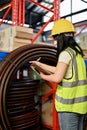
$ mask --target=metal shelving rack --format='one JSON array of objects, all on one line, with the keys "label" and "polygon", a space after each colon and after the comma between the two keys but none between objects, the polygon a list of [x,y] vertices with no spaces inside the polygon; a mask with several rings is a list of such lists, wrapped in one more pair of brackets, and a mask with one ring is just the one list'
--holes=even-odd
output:
[{"label": "metal shelving rack", "polygon": [[[3,19],[4,21],[6,17],[9,13],[12,8],[12,26],[16,26],[16,25],[20,26],[24,26],[25,22],[25,0],[21,0],[20,1],[18,0],[12,0],[11,2],[1,7],[0,6],[0,11],[5,10],[3,9],[7,9],[5,13],[2,18],[2,21],[0,21],[0,26],[3,22]],[[47,25],[48,25],[50,21],[54,20],[55,21],[60,18],[60,4],[61,0],[54,0],[54,9],[50,9],[44,6],[39,3],[34,1],[35,0],[26,0],[27,1],[32,3],[38,6],[39,6],[44,9],[48,11],[53,12],[52,18],[51,16],[48,21],[44,24],[37,34],[36,34],[32,40],[32,43],[34,43],[34,42],[42,32]],[[80,34],[86,27],[87,29],[87,25],[86,23],[84,24],[76,24],[75,27],[82,27],[78,34],[76,34],[76,36]]]}]

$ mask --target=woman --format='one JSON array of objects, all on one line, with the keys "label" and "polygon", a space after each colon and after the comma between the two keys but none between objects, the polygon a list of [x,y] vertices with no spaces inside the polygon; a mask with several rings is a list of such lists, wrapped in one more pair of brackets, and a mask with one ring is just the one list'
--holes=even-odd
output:
[{"label": "woman", "polygon": [[43,74],[45,73],[40,72],[40,75],[42,79],[47,81],[54,82],[58,83],[58,86],[56,90],[55,102],[55,106],[58,113],[59,120],[60,126],[60,130],[83,130],[83,122],[84,114],[86,114],[87,112],[87,84],[86,73],[86,69],[81,48],[79,46],[76,42],[74,38],[75,29],[71,22],[68,22],[70,21],[63,19],[61,19],[55,22],[52,31],[52,35],[49,37],[53,37],[54,41],[55,39],[57,43],[57,60],[58,58],[57,66],[55,67],[44,64],[36,61],[32,61],[32,63],[34,63],[47,70],[52,72],[53,73],[49,75]]}]

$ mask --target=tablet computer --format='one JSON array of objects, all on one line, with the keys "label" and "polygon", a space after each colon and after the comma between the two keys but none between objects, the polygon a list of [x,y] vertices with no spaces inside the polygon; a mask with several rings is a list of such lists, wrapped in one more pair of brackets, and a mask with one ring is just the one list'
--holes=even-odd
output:
[{"label": "tablet computer", "polygon": [[33,66],[37,72],[38,70],[39,74],[41,72],[45,74],[48,74],[49,75],[53,73],[47,70],[45,70],[40,66],[34,63],[33,62],[31,66]]}]

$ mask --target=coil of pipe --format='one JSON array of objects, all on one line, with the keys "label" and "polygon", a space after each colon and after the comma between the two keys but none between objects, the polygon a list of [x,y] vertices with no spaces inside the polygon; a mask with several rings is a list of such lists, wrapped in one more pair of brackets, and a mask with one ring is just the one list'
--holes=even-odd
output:
[{"label": "coil of pipe", "polygon": [[[34,44],[30,45],[26,45],[19,48],[18,48],[10,53],[5,58],[0,64],[0,75],[1,73],[0,82],[0,115],[1,125],[2,129],[17,130],[21,130],[26,129],[32,127],[30,126],[34,126],[34,130],[36,126],[34,125],[38,125],[39,127],[39,115],[37,111],[34,106],[34,96],[36,93],[39,81],[37,78],[37,80],[31,79],[18,79],[14,81],[14,76],[20,68],[20,67],[25,65],[25,64],[29,65],[28,64],[30,60],[35,60],[41,57],[41,62],[46,63],[52,65],[56,65],[56,49],[54,46],[37,44]],[[32,130],[33,130],[33,127],[32,128]],[[34,116],[31,116],[32,115]],[[38,127],[37,128],[38,130]]]}]

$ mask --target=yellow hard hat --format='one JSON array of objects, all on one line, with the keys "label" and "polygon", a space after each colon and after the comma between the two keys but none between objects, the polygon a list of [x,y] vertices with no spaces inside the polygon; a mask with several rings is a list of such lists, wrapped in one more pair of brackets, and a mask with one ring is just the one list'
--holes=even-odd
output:
[{"label": "yellow hard hat", "polygon": [[67,33],[71,32],[75,33],[76,32],[74,27],[72,23],[69,21],[65,19],[60,19],[56,21],[53,26],[51,34],[49,37],[52,38],[54,34],[55,35],[63,33]]}]

